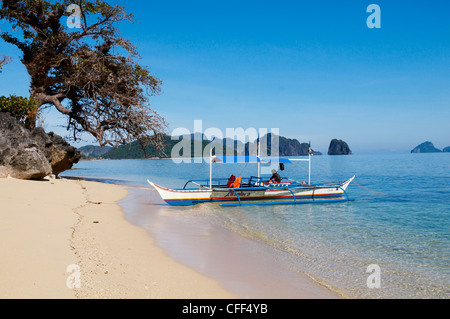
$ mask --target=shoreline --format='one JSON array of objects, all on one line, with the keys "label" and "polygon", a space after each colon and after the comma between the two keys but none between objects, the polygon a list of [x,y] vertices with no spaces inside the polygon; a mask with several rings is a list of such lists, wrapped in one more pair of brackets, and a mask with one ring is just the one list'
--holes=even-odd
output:
[{"label": "shoreline", "polygon": [[345,297],[319,281],[292,269],[283,260],[284,254],[256,240],[245,237],[231,230],[202,219],[202,213],[186,212],[182,209],[166,205],[153,189],[137,186],[128,186],[129,196],[119,202],[125,213],[127,220],[145,230],[169,256],[208,277],[217,280],[226,289],[241,298],[248,299],[341,299]]},{"label": "shoreline", "polygon": [[[0,213],[0,247],[0,298],[79,299],[119,298],[150,299],[225,299],[248,298],[271,299],[339,299],[343,297],[305,275],[293,272],[274,261],[273,253],[259,243],[226,229],[208,226],[207,234],[199,225],[186,231],[186,224],[163,224],[158,218],[167,207],[158,202],[157,197],[147,198],[149,188],[74,177],[64,177],[60,179],[43,181],[25,181],[13,179],[0,179],[0,198],[7,209]],[[72,289],[67,286],[70,265],[77,265],[81,273],[81,287]],[[164,234],[152,232],[138,220],[144,216],[150,216],[156,227],[161,226]],[[19,237],[24,237],[22,246],[10,245]],[[232,267],[226,266],[228,260],[234,260]],[[47,232],[44,227],[50,228],[55,234]],[[36,282],[37,273],[41,280]],[[23,215],[15,216],[22,211]]]},{"label": "shoreline", "polygon": [[[126,299],[130,298],[139,299],[147,298],[154,299],[228,299],[237,297],[225,289],[217,282],[170,258],[143,229],[127,221],[124,213],[117,202],[129,195],[125,186],[77,179],[61,179],[41,181],[26,181],[7,178],[0,180],[0,197],[2,204],[0,215],[0,299]],[[78,266],[80,287],[70,287],[69,278],[75,278],[74,265]]]}]

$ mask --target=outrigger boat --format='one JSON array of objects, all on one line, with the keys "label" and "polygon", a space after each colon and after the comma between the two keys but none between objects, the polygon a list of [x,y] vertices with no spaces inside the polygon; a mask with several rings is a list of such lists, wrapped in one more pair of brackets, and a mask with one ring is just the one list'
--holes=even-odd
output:
[{"label": "outrigger boat", "polygon": [[[252,205],[269,205],[292,204],[323,203],[353,201],[348,195],[346,190],[355,177],[343,182],[324,184],[311,184],[311,152],[308,159],[264,158],[257,156],[210,156],[210,180],[188,180],[182,189],[169,189],[147,180],[150,185],[154,187],[165,202],[174,206],[189,206],[209,202],[218,202],[222,206],[226,207]],[[261,164],[278,164],[282,169],[285,164],[292,164],[296,161],[309,161],[309,169],[308,183],[282,178],[281,182],[273,183],[261,177]],[[258,176],[252,176],[248,178],[237,177],[212,179],[212,168],[214,163],[230,164],[251,163],[258,164]]]}]

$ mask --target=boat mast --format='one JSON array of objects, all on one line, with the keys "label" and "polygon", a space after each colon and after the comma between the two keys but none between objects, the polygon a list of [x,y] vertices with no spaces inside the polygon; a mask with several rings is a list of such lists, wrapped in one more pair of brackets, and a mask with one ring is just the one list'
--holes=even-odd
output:
[{"label": "boat mast", "polygon": [[311,183],[311,154],[309,154],[309,169],[308,182],[309,186]]},{"label": "boat mast", "polygon": [[259,159],[261,155],[261,145],[259,135],[258,136],[258,146],[257,155],[258,175],[258,179],[262,176],[260,176],[261,174],[261,164]]},{"label": "boat mast", "polygon": [[211,142],[210,153],[210,183],[209,185],[212,190],[212,165],[213,161],[212,150],[213,147],[212,144],[214,141],[214,139],[212,143]]},{"label": "boat mast", "polygon": [[308,185],[312,184],[311,183],[311,157],[313,153],[312,149],[311,148],[311,142],[309,142],[309,148],[308,152],[309,156],[309,168],[308,181]]}]

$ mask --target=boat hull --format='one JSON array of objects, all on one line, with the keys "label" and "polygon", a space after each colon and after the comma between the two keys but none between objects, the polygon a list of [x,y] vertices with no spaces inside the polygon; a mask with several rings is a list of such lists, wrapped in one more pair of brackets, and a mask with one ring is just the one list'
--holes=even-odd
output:
[{"label": "boat hull", "polygon": [[329,186],[304,186],[282,187],[245,187],[233,189],[234,188],[220,188],[193,190],[184,190],[169,189],[148,181],[148,183],[154,187],[165,202],[173,206],[189,206],[207,202],[224,202],[261,201],[266,202],[275,201],[279,202],[283,201],[296,203],[298,201],[311,199],[330,198],[340,197],[344,196],[346,190],[349,184],[353,181],[354,177],[345,183]]},{"label": "boat hull", "polygon": [[202,203],[211,201],[212,190],[179,190],[169,189],[153,183],[149,181],[147,182],[154,187],[165,202],[173,206],[190,206]]}]

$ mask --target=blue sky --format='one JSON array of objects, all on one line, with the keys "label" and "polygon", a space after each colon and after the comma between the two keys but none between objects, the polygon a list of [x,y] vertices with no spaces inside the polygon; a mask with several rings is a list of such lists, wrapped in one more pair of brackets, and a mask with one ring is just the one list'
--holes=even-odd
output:
[{"label": "blue sky", "polygon": [[[141,64],[149,66],[152,72],[163,81],[162,94],[151,99],[152,108],[166,118],[170,131],[181,126],[193,131],[195,120],[203,120],[203,128],[216,127],[225,132],[225,128],[279,128],[281,135],[298,139],[302,142],[311,140],[314,149],[326,152],[331,139],[338,138],[348,142],[355,154],[373,151],[404,152],[429,139],[440,149],[450,145],[450,1],[444,1],[256,1],[129,1],[110,1],[123,4],[139,23],[121,25],[121,32],[136,45],[142,58]],[[28,95],[28,77],[20,61],[20,53],[10,45],[0,43],[0,54],[12,55],[15,61],[7,66],[0,77],[0,95],[18,94]],[[373,2],[381,7],[381,29],[369,29],[366,24],[367,16],[366,8]],[[64,130],[56,125],[65,125],[65,118],[52,111],[45,111],[45,129],[64,135]],[[92,139],[88,137],[82,144],[91,144]]]}]

